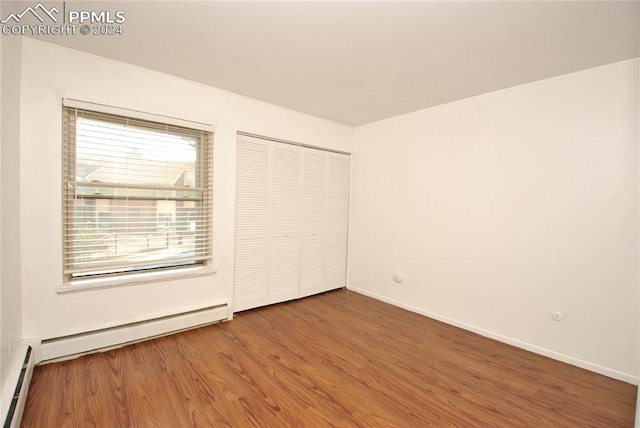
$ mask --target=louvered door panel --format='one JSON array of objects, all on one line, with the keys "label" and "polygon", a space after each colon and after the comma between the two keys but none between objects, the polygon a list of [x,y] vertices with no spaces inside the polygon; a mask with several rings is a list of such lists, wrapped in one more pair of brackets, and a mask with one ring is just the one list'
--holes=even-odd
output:
[{"label": "louvered door panel", "polygon": [[234,282],[234,312],[263,305],[268,304],[269,266],[269,226],[270,210],[269,204],[270,182],[270,145],[266,143],[239,140],[237,144],[236,205],[236,232]]},{"label": "louvered door panel", "polygon": [[274,303],[293,299],[298,297],[300,239],[301,193],[301,147],[278,143],[272,143],[271,214],[271,250],[269,302]]},{"label": "louvered door panel", "polygon": [[302,194],[302,241],[300,261],[300,297],[322,292],[324,288],[324,265],[325,259],[324,252],[325,201],[327,165],[327,156],[325,152],[312,149],[304,149],[302,175],[303,179]]},{"label": "louvered door panel", "polygon": [[347,239],[348,226],[350,159],[347,155],[328,153],[325,228],[326,233],[325,244],[325,268],[324,273],[325,287],[324,291],[344,287],[346,283]]}]

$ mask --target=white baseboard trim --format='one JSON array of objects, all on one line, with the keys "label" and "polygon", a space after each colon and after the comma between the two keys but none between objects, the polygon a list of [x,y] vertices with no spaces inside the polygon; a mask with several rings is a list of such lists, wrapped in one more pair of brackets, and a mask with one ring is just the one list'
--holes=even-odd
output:
[{"label": "white baseboard trim", "polygon": [[12,353],[17,357],[12,360],[8,378],[2,388],[2,402],[1,406],[2,410],[2,419],[4,428],[16,428],[20,426],[33,371],[35,358],[31,347],[27,346],[20,346]]},{"label": "white baseboard trim", "polygon": [[46,339],[42,341],[37,362],[52,362],[72,358],[89,353],[115,348],[153,338],[207,325],[226,320],[229,316],[229,309],[227,304],[202,308],[166,316],[85,332]]},{"label": "white baseboard trim", "polygon": [[638,377],[583,360],[542,347],[503,335],[469,324],[429,311],[410,305],[356,287],[348,286],[348,290],[373,298],[410,311],[478,334],[537,354],[541,355],[585,369],[597,373],[638,386],[639,381]]}]

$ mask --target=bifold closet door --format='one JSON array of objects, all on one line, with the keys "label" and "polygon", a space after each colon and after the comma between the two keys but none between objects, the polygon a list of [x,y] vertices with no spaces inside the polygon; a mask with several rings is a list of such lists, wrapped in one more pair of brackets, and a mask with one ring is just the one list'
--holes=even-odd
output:
[{"label": "bifold closet door", "polygon": [[346,286],[347,241],[348,225],[350,159],[348,155],[313,149],[303,149],[302,224],[302,238],[300,272],[300,297],[308,296]]},{"label": "bifold closet door", "polygon": [[234,311],[238,311],[268,304],[268,282],[270,259],[270,178],[271,148],[269,143],[257,141],[238,140],[237,145],[235,254],[234,283]]},{"label": "bifold closet door", "polygon": [[269,275],[268,298],[268,303],[274,303],[298,298],[300,230],[300,204],[301,198],[300,191],[301,147],[273,142],[272,146],[271,191],[271,233]]},{"label": "bifold closet door", "polygon": [[324,279],[325,289],[330,290],[346,286],[347,246],[349,210],[350,166],[350,156],[341,154],[328,153],[325,225],[325,260]]},{"label": "bifold closet door", "polygon": [[234,312],[242,310],[298,298],[300,242],[301,147],[245,137],[238,140],[237,154],[236,223],[234,287]]},{"label": "bifold closet door", "polygon": [[349,156],[315,149],[239,135],[237,152],[236,223],[234,289],[234,312],[306,296],[346,286],[346,270],[349,182]]},{"label": "bifold closet door", "polygon": [[327,156],[325,152],[311,149],[304,149],[303,154],[302,183],[302,237],[300,263],[300,296],[307,296],[325,291],[324,282],[324,275],[325,257],[324,253],[325,241],[325,202],[327,178]]}]

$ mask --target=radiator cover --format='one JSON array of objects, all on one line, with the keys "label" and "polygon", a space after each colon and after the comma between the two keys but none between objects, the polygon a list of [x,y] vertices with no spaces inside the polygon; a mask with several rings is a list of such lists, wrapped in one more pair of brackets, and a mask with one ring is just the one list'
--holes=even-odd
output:
[{"label": "radiator cover", "polygon": [[41,347],[40,362],[49,362],[70,358],[89,353],[120,346],[214,323],[228,319],[229,313],[227,304],[223,304],[156,318],[70,335],[46,339],[42,341]]},{"label": "radiator cover", "polygon": [[20,426],[32,375],[34,366],[34,355],[31,346],[28,346],[25,351],[25,355],[19,376],[17,380],[15,389],[13,393],[5,421],[4,420],[3,428],[16,428]]}]

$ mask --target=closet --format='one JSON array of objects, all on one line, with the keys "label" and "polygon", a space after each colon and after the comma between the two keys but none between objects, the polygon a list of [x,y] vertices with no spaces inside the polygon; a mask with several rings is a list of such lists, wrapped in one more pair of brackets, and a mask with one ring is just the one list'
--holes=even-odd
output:
[{"label": "closet", "polygon": [[345,286],[346,274],[350,158],[347,154],[332,152],[238,134],[237,146],[236,207],[234,289],[234,312],[311,295]]}]

